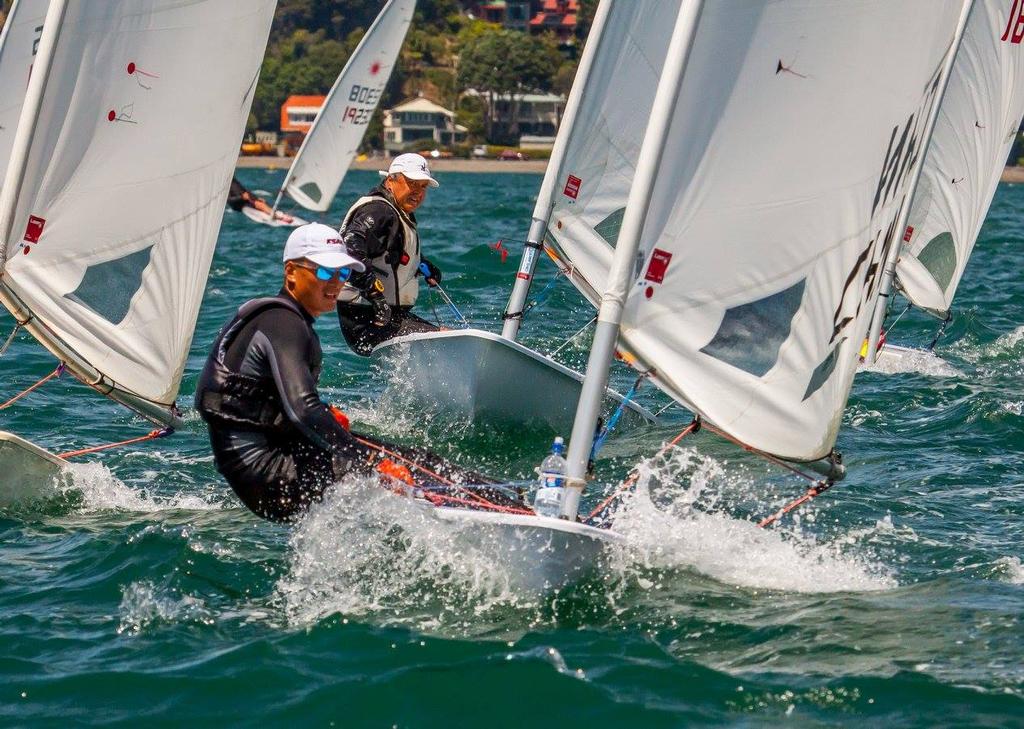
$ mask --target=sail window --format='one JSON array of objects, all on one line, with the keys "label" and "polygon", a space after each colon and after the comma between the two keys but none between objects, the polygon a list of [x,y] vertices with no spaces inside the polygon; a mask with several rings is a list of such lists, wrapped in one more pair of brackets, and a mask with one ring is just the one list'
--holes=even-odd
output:
[{"label": "sail window", "polygon": [[613,212],[601,221],[595,225],[594,230],[613,247],[616,245],[625,212],[624,207]]},{"label": "sail window", "polygon": [[113,260],[92,265],[87,268],[80,284],[74,291],[64,296],[69,299],[86,307],[115,325],[120,324],[128,314],[132,299],[142,286],[142,275],[151,258],[152,244],[143,249]]},{"label": "sail window", "polygon": [[943,232],[933,238],[928,242],[917,256],[918,261],[926,268],[945,293],[956,274],[957,260],[956,247],[951,233]]},{"label": "sail window", "polygon": [[821,388],[824,384],[831,376],[835,369],[838,357],[838,354],[847,338],[843,337],[829,354],[815,369],[812,373],[810,380],[802,400],[805,401]]},{"label": "sail window", "polygon": [[790,333],[793,319],[802,301],[806,280],[802,280],[788,288],[759,300],[728,309],[713,339],[699,351],[758,377],[763,376],[775,365],[780,348]]},{"label": "sail window", "polygon": [[322,197],[322,191],[317,183],[310,181],[299,186],[299,190],[315,202],[319,203]]}]

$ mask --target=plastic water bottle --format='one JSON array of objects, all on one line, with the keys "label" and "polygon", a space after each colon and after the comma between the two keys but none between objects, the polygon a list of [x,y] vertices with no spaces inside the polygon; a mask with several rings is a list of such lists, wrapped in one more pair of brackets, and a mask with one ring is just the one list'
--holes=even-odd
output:
[{"label": "plastic water bottle", "polygon": [[534,510],[538,515],[550,517],[560,517],[567,462],[563,455],[564,449],[564,439],[559,436],[554,439],[550,453],[542,462],[539,469],[539,486],[534,499]]}]

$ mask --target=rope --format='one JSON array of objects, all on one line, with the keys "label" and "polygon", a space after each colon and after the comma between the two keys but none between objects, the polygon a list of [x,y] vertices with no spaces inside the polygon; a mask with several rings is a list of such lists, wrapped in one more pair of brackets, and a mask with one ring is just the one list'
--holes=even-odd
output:
[{"label": "rope", "polygon": [[[633,487],[639,477],[639,470],[634,468],[622,485],[587,515],[583,522],[590,522],[614,500]],[[663,446],[654,457],[658,457],[662,455],[670,448],[675,446],[686,436],[696,432],[701,428],[702,424],[699,418],[695,419],[670,441]]]},{"label": "rope", "polygon": [[484,510],[508,512],[509,513],[534,514],[529,510],[516,510],[496,504],[474,492],[400,454],[371,441],[353,435],[354,439],[359,443],[406,465],[470,497],[471,500],[424,491],[423,496],[436,505],[434,497],[465,505],[471,505]]},{"label": "rope", "polygon": [[617,408],[609,419],[606,425],[594,438],[590,455],[590,460],[594,462],[598,453],[608,436],[616,426],[624,411],[635,395],[639,390],[649,373],[645,372],[640,374]]},{"label": "rope", "polygon": [[[932,341],[927,348],[927,351],[932,352],[943,334],[947,326],[952,320],[952,312],[948,311],[945,319],[944,319]],[[0,353],[2,353],[1,349]]]},{"label": "rope", "polygon": [[529,302],[522,312],[518,315],[521,319],[534,308],[543,304],[549,296],[555,285],[559,282],[559,277],[562,271],[558,270],[556,274],[533,300]]},{"label": "rope", "polygon": [[830,488],[833,484],[828,481],[820,481],[813,486],[802,496],[781,509],[771,516],[765,518],[757,525],[761,528],[768,526],[776,521],[780,518],[794,509],[819,495]]},{"label": "rope", "polygon": [[2,346],[0,346],[0,357],[4,354],[20,329],[21,327],[21,323],[16,323],[15,326],[10,334],[7,338]]},{"label": "rope", "polygon": [[65,459],[109,449],[117,447],[155,439],[169,435],[173,433],[174,429],[170,427],[163,428],[154,430],[143,436],[138,437],[118,442],[106,444],[58,454],[58,457]]},{"label": "rope", "polygon": [[65,365],[62,361],[53,372],[47,375],[25,390],[10,399],[4,403],[0,405],[0,410],[6,409],[21,398],[35,390],[51,379],[58,377],[64,372]]},{"label": "rope", "polygon": [[557,348],[547,356],[552,358],[559,352],[567,346],[577,337],[590,327],[597,319],[597,315],[596,315],[588,321],[583,327],[578,330]]}]

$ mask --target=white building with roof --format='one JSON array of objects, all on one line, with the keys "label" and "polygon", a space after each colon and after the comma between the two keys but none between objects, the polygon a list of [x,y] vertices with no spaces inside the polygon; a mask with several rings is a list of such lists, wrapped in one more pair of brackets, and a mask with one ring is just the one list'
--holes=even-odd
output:
[{"label": "white building with roof", "polygon": [[384,111],[383,121],[385,149],[389,151],[407,150],[415,143],[422,143],[424,149],[439,146],[447,146],[464,143],[468,129],[455,122],[455,113],[423,97],[417,97]]}]

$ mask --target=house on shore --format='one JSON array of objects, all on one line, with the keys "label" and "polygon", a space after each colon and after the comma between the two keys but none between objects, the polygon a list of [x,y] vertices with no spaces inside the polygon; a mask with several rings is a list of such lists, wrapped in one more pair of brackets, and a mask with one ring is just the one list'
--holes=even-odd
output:
[{"label": "house on shore", "polygon": [[385,149],[389,151],[408,151],[413,146],[424,149],[461,144],[466,140],[467,128],[455,122],[455,113],[423,97],[418,97],[404,102],[384,111],[383,124]]}]

